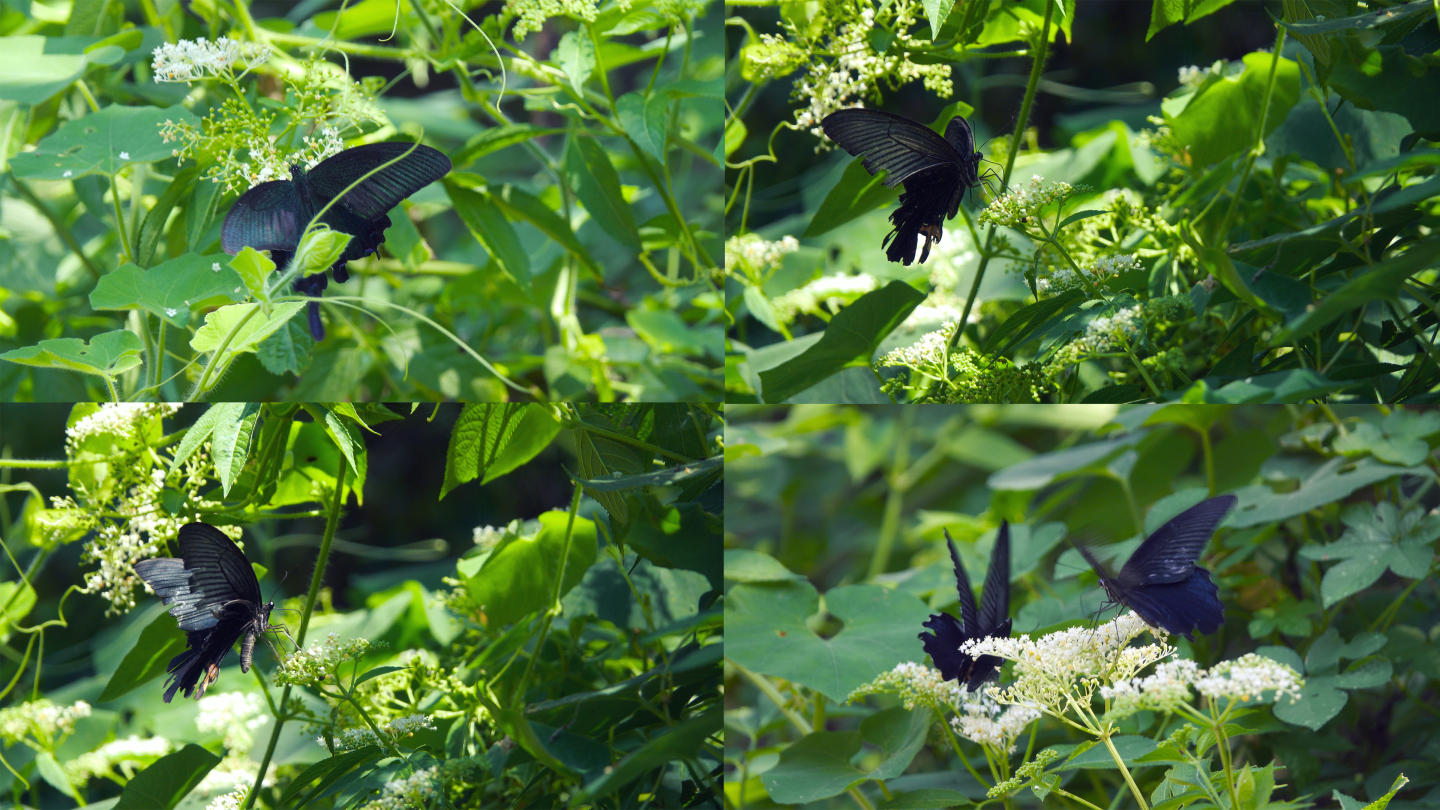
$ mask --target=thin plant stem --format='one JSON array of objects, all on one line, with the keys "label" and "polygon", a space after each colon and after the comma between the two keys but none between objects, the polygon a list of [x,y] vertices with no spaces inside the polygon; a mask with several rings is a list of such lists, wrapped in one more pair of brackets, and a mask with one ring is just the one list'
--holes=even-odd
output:
[{"label": "thin plant stem", "polygon": [[541,655],[543,646],[551,624],[558,610],[570,551],[573,541],[574,526],[581,499],[582,486],[575,484],[566,527],[563,550],[556,574],[555,586],[551,602],[547,607],[535,644],[534,651],[527,661],[525,669],[512,694],[512,704],[523,704],[525,695],[536,661]]},{"label": "thin plant stem", "polygon": [[1102,740],[1107,748],[1134,796],[1141,810],[1148,810],[1148,806],[1142,793],[1134,781],[1112,741],[1109,729],[1102,736]]},{"label": "thin plant stem", "polygon": [[[321,585],[338,522],[339,515],[344,503],[345,480],[348,472],[348,461],[344,453],[339,453],[334,496],[331,503],[326,526],[296,638],[297,649],[302,648],[308,626]],[[254,805],[255,797],[261,787],[275,750],[284,721],[283,711],[291,691],[291,685],[287,684],[283,689],[279,705],[281,712],[276,714],[274,727],[258,770],[255,783],[247,793],[241,810],[247,810]]]},{"label": "thin plant stem", "polygon": [[903,408],[895,434],[894,460],[888,476],[890,485],[878,539],[867,574],[867,580],[873,580],[885,570],[895,539],[899,532],[900,518],[906,489],[905,472],[908,467],[909,434],[914,414],[914,408]]}]

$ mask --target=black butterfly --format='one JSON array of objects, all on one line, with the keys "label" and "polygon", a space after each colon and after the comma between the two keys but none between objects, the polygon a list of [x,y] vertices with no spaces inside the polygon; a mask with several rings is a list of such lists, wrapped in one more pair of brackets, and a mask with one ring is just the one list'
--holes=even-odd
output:
[{"label": "black butterfly", "polygon": [[[406,156],[359,183],[332,206],[320,220],[332,229],[352,235],[352,240],[331,269],[337,284],[348,280],[347,262],[377,252],[384,239],[384,232],[392,223],[386,213],[407,197],[451,171],[451,161],[438,150],[419,144],[407,155],[412,143],[384,142],[350,148],[322,161],[308,172],[302,165],[291,164],[291,179],[262,182],[241,195],[227,215],[222,228],[222,248],[232,256],[247,246],[260,250],[270,250],[272,258],[282,269],[293,255],[301,235],[314,214],[363,174],[401,155]],[[324,272],[298,278],[295,291],[319,298],[328,282]],[[317,341],[323,339],[324,331],[316,301],[309,306],[310,331]]]},{"label": "black butterfly", "polygon": [[1002,522],[992,554],[978,618],[970,584],[956,548],[947,531],[945,535],[954,567],[963,624],[947,613],[931,615],[923,625],[934,632],[918,634],[925,650],[940,671],[944,680],[968,681],[967,690],[973,693],[985,682],[998,676],[1003,660],[997,657],[986,655],[976,659],[959,651],[959,647],[969,639],[992,637],[1009,637],[1012,621],[1009,616],[1009,582],[1010,566],[1008,522]]},{"label": "black butterfly", "polygon": [[894,228],[881,244],[887,248],[887,259],[909,265],[913,262],[920,235],[926,238],[919,262],[926,261],[932,241],[940,242],[944,220],[955,217],[964,193],[982,183],[978,167],[984,155],[975,149],[973,133],[965,119],[958,115],[950,120],[943,138],[929,127],[906,117],[871,109],[851,108],[831,113],[820,122],[826,134],[853,156],[863,156],[863,167],[872,174],[887,170],[884,186],[893,187],[903,183],[905,191],[899,198],[900,205],[889,215]]},{"label": "black butterfly", "polygon": [[218,677],[220,664],[237,640],[242,640],[240,655],[242,672],[249,672],[255,640],[265,632],[282,626],[268,624],[274,601],[262,604],[258,582],[251,565],[235,543],[213,526],[195,521],[179,529],[180,557],[140,560],[133,567],[165,603],[173,605],[169,611],[187,634],[187,649],[170,660],[164,702],[170,702],[176,691],[182,688],[186,697],[202,698],[207,687]]},{"label": "black butterfly", "polygon": [[1226,495],[1204,501],[1186,510],[1165,524],[1144,540],[1115,577],[1109,577],[1101,564],[1084,544],[1073,544],[1096,572],[1111,604],[1121,604],[1131,609],[1150,625],[1193,640],[1192,629],[1209,635],[1224,623],[1223,608],[1209,571],[1195,563],[1217,527],[1237,501],[1235,495]]}]

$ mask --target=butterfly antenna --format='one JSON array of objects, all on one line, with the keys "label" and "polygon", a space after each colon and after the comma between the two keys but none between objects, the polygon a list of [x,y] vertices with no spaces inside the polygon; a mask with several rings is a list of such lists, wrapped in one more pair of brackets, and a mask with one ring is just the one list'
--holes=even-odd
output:
[{"label": "butterfly antenna", "polygon": [[281,583],[278,583],[272,590],[270,597],[267,601],[274,603],[273,602],[275,594],[288,576],[288,569],[282,577]]}]

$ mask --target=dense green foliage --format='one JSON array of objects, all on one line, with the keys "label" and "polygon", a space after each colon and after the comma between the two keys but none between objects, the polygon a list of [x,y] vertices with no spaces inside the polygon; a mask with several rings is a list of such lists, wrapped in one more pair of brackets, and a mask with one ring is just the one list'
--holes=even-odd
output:
[{"label": "dense green foliage", "polygon": [[[462,400],[719,400],[722,308],[714,272],[719,251],[720,19],[701,2],[551,3],[524,0],[489,8],[474,0],[267,3],[77,0],[62,5],[7,4],[0,16],[0,358],[0,397],[11,401]],[[293,282],[325,268],[324,230],[280,268],[251,251],[231,258],[220,249],[221,226],[239,193],[352,146],[386,140],[424,142],[448,154],[454,169],[392,210],[381,254],[349,263],[350,283],[329,285],[322,308],[328,333],[315,342]]]},{"label": "dense green foliage", "polygon": [[[973,803],[1012,807],[1139,806],[1127,778],[1148,807],[1358,807],[1392,794],[1407,807],[1433,807],[1440,798],[1436,704],[1440,696],[1437,482],[1440,413],[1364,406],[1290,408],[1144,404],[1117,412],[1115,407],[732,406],[727,412],[726,607],[728,798],[736,807],[961,807]],[[1217,700],[1193,695],[1172,711],[1125,708],[1125,695],[1097,693],[1071,708],[1104,735],[1033,712],[999,744],[981,745],[951,722],[955,707],[892,687],[925,681],[886,674],[929,663],[916,634],[929,613],[956,611],[955,581],[941,531],[949,530],[977,587],[1001,520],[1010,521],[1013,632],[1034,638],[1090,624],[1104,597],[1094,575],[1063,537],[1099,533],[1098,555],[1115,571],[1147,533],[1192,503],[1226,492],[1239,501],[1199,559],[1218,583],[1226,621],[1214,634],[1170,638],[1178,663],[1237,679],[1239,669],[1304,678],[1296,701],[1240,679],[1194,686],[1230,694]],[[1021,664],[1007,664],[993,687],[1014,687]],[[1081,629],[1080,645],[1105,643],[1106,633]]]},{"label": "dense green foliage", "polygon": [[[738,69],[729,72],[727,300],[736,320],[727,345],[727,387],[734,401],[780,402],[1133,402],[1430,401],[1440,390],[1440,353],[1436,341],[1440,150],[1440,19],[1434,3],[1377,0],[1288,0],[1278,3],[1077,3],[1072,0],[901,1],[888,3],[749,3],[734,11],[727,52]],[[926,265],[889,263],[880,245],[901,188],[887,189],[821,133],[818,123],[829,112],[858,105],[909,115],[941,131],[954,115],[974,116],[985,93],[987,118],[971,118],[981,133],[1001,131],[983,150],[993,178],[967,198]],[[1229,14],[1220,32],[1185,34]],[[1104,24],[1144,16],[1149,26]],[[1049,60],[1067,60],[1052,76]]]},{"label": "dense green foliage", "polygon": [[[290,808],[715,807],[720,789],[721,576],[719,418],[698,405],[447,405],[424,413],[374,406],[223,404],[210,405],[0,406],[6,484],[0,486],[0,524],[12,574],[0,587],[4,661],[0,666],[0,794],[9,806],[233,810],[238,806]],[[208,522],[242,541],[266,595],[279,591],[271,621],[288,627],[258,646],[249,674],[229,655],[204,697],[161,702],[166,664],[188,640],[133,572],[139,559],[174,555],[177,529],[193,519]]]}]

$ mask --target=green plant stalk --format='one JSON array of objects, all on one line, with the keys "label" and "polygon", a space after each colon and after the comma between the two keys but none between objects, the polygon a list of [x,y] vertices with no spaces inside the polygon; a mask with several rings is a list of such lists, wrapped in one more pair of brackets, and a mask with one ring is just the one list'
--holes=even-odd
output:
[{"label": "green plant stalk", "polygon": [[159,318],[159,325],[157,343],[157,349],[152,361],[154,366],[154,375],[152,386],[158,389],[161,384],[161,380],[163,373],[163,361],[165,356],[167,321],[163,318]]},{"label": "green plant stalk", "polygon": [[[240,330],[261,308],[258,307],[249,311],[235,327],[227,334],[222,342],[212,354],[211,362],[207,364],[195,387],[187,398],[187,401],[196,401],[196,397],[208,392],[209,388],[206,384],[212,375],[212,371],[219,363],[220,358],[224,356],[226,350]],[[224,366],[228,367],[228,360]]]},{"label": "green plant stalk", "polygon": [[1134,796],[1141,810],[1148,810],[1148,806],[1143,795],[1134,781],[1129,771],[1111,740],[1111,730],[1107,729],[1100,737],[1107,748]]},{"label": "green plant stalk", "polygon": [[[334,494],[328,516],[326,526],[296,638],[297,649],[302,648],[309,622],[320,589],[343,503],[348,465],[346,455],[340,452]],[[254,805],[256,795],[261,788],[283,726],[283,717],[277,713],[271,736],[258,770],[255,782],[247,794],[240,810],[247,810]],[[287,684],[283,690],[279,705],[282,712],[291,692],[291,685]]]},{"label": "green plant stalk", "polygon": [[888,476],[890,487],[886,500],[885,509],[875,550],[871,559],[866,579],[872,581],[884,571],[896,538],[899,532],[900,516],[903,507],[906,485],[902,479],[908,466],[909,434],[914,412],[912,408],[903,408],[895,434],[894,460]]},{"label": "green plant stalk", "polygon": [[[1056,0],[1047,0],[1038,48],[1032,62],[1032,67],[1021,109],[1002,177],[1002,188],[1007,186],[1028,120],[1048,50],[1049,32]],[[971,288],[959,321],[945,348],[943,361],[948,379],[949,355],[965,328],[989,261],[995,226],[990,224],[987,228],[985,243]]]},{"label": "green plant stalk", "polygon": [[1225,774],[1227,791],[1231,807],[1239,807],[1234,785],[1235,780],[1228,743],[1228,738],[1224,732],[1224,720],[1223,716],[1217,720],[1214,716],[1214,706],[1212,701],[1210,708],[1212,717],[1210,725],[1216,741],[1216,745],[1219,750]]},{"label": "green plant stalk", "polygon": [[1234,196],[1217,230],[1217,238],[1224,239],[1237,208],[1256,158],[1264,151],[1263,143],[1268,114],[1278,73],[1278,63],[1287,31],[1283,26],[1277,26],[1278,31],[1272,57],[1272,62],[1259,122],[1257,128],[1255,144],[1247,155],[1246,162]]},{"label": "green plant stalk", "polygon": [[1208,428],[1203,428],[1198,431],[1201,439],[1205,465],[1208,495],[1213,498],[1216,494],[1215,483],[1213,450]]},{"label": "green plant stalk", "polygon": [[547,606],[541,626],[536,638],[534,651],[527,661],[525,669],[512,692],[511,705],[524,705],[524,699],[536,660],[541,656],[545,640],[554,617],[560,608],[560,602],[569,555],[573,542],[574,528],[583,490],[578,482],[574,487],[566,528],[564,545],[556,576],[556,580],[551,603]]},{"label": "green plant stalk", "polygon": [[124,262],[134,262],[134,256],[125,227],[125,222],[119,201],[118,173],[108,175],[111,186],[111,194],[116,226],[121,243]]},{"label": "green plant stalk", "polygon": [[10,174],[10,184],[17,191],[50,222],[55,232],[93,277],[98,281],[102,274],[97,265],[87,256],[69,228],[64,223],[29,187],[14,175],[12,170]]}]

